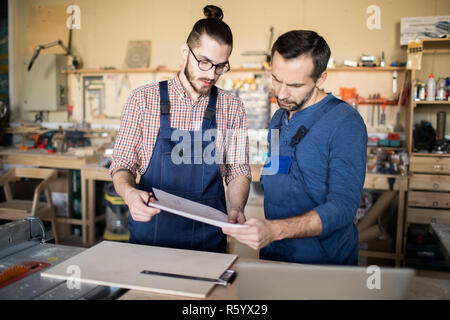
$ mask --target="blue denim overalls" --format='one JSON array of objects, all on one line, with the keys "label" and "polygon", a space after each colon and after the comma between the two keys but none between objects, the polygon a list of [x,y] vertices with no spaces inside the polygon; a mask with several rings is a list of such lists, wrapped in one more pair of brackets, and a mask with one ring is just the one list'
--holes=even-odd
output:
[{"label": "blue denim overalls", "polygon": [[[269,127],[269,138],[270,146],[269,150],[273,150],[273,154],[270,154],[262,173],[260,182],[264,191],[264,204],[265,216],[267,220],[288,218],[308,212],[319,205],[309,194],[308,187],[305,183],[301,169],[297,161],[296,152],[304,152],[301,148],[301,141],[315,123],[319,121],[325,114],[342,102],[332,96],[328,96],[326,103],[318,107],[310,117],[294,127],[282,126],[282,120],[286,110],[280,109],[274,114]],[[339,252],[337,257],[330,258],[324,247],[321,236],[305,238],[287,239],[273,242],[260,250],[260,257],[264,259],[311,264],[355,264],[358,256],[351,252]],[[353,233],[354,226],[349,226],[348,230],[343,230],[332,233],[326,241],[342,241],[342,234]],[[271,145],[276,142],[271,135],[271,129],[279,129],[279,148]],[[274,169],[270,167],[277,162]]]},{"label": "blue denim overalls", "polygon": [[[170,104],[167,81],[159,82],[160,96],[160,127],[155,145],[148,168],[142,177],[138,186],[139,190],[151,191],[153,187],[175,195],[213,207],[226,214],[225,192],[219,166],[215,160],[212,164],[206,164],[203,158],[204,150],[212,142],[201,139],[207,129],[217,129],[216,116],[217,89],[214,85],[211,91],[207,108],[205,112],[201,130],[197,131],[178,130],[176,136],[180,135],[180,139],[172,142],[172,134],[176,129],[170,127]],[[222,252],[226,252],[226,237],[222,232],[220,228],[163,211],[162,211],[147,222],[135,222],[130,215],[128,221],[131,243],[195,250]],[[190,157],[186,157],[184,148],[179,150],[179,156],[191,162],[178,164],[173,162],[171,156],[173,148],[182,141],[186,134],[192,140],[188,145],[191,149]],[[201,148],[194,148],[194,139],[200,140]],[[215,156],[215,147],[210,154]]]}]

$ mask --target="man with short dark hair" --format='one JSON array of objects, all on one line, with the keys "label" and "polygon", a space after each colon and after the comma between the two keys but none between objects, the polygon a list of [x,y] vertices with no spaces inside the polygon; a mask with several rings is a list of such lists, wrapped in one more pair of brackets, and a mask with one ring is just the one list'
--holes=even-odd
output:
[{"label": "man with short dark hair", "polygon": [[325,40],[314,31],[296,30],[281,35],[274,44],[272,50],[272,81],[279,108],[271,120],[268,137],[270,154],[261,176],[261,184],[264,191],[264,207],[266,220],[250,219],[245,223],[250,227],[237,229],[223,228],[224,233],[232,236],[256,250],[261,248],[260,257],[264,259],[313,264],[339,264],[356,265],[358,253],[358,232],[353,222],[359,203],[364,183],[366,166],[367,131],[363,120],[357,111],[345,102],[318,89],[327,77],[326,69],[330,54],[330,50]]},{"label": "man with short dark hair", "polygon": [[[231,68],[228,60],[232,50],[232,34],[228,25],[222,21],[223,14],[221,9],[215,6],[206,6],[204,10],[205,18],[196,22],[181,51],[184,62],[183,70],[170,80],[143,86],[134,90],[126,103],[119,132],[116,141],[110,169],[116,190],[128,206],[130,211],[128,222],[131,243],[216,252],[226,252],[226,238],[220,228],[169,213],[148,206],[146,201],[155,201],[150,195],[153,187],[175,195],[213,207],[227,215],[223,178],[228,185],[228,197],[229,203],[228,218],[231,223],[245,223],[244,208],[248,197],[251,175],[248,160],[248,142],[246,132],[246,117],[242,102],[237,97],[213,86],[221,76]],[[139,185],[135,186],[136,170],[141,174]]]}]

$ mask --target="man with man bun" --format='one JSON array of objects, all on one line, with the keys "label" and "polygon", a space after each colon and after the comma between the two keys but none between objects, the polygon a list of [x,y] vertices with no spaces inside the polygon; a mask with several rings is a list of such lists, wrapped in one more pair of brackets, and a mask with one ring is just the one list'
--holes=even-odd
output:
[{"label": "man with man bun", "polygon": [[[219,7],[209,5],[204,8],[205,18],[196,22],[181,50],[182,57],[184,61],[182,70],[172,79],[139,87],[131,93],[124,108],[121,124],[114,149],[110,171],[116,191],[128,205],[130,213],[128,223],[131,243],[216,252],[226,252],[226,237],[220,228],[162,211],[148,206],[146,201],[152,201],[152,187],[187,199],[211,206],[223,212],[232,223],[245,223],[244,210],[248,197],[251,175],[248,160],[248,144],[246,130],[246,116],[242,102],[236,97],[214,86],[220,76],[230,70],[229,58],[233,45],[232,33],[228,25],[222,21],[223,13]],[[228,187],[229,211],[226,210],[224,180]],[[191,142],[186,151],[184,140],[187,136]],[[193,141],[202,137],[199,150]],[[139,184],[135,184],[137,170],[141,176]],[[179,151],[180,141],[184,147]]]}]

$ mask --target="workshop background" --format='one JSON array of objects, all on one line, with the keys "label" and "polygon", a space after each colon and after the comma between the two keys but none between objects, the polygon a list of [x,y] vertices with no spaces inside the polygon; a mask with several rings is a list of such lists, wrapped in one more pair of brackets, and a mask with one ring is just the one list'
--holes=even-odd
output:
[{"label": "workshop background", "polygon": [[[445,0],[418,1],[404,0],[315,1],[301,0],[239,0],[216,1],[184,0],[82,0],[76,1],[28,0],[1,1],[0,50],[2,115],[0,156],[3,174],[15,167],[49,167],[58,171],[49,186],[56,211],[56,228],[59,243],[88,247],[104,240],[127,241],[126,218],[127,210],[111,186],[107,170],[124,103],[132,90],[140,85],[173,77],[182,64],[180,49],[195,21],[202,18],[202,8],[209,3],[220,6],[234,35],[234,46],[230,61],[232,70],[220,79],[218,86],[239,95],[244,102],[247,111],[253,180],[249,203],[246,209],[247,217],[263,217],[262,191],[258,182],[261,168],[267,156],[267,123],[277,107],[272,96],[267,56],[274,39],[292,29],[313,29],[326,39],[331,49],[328,77],[322,88],[349,102],[362,114],[369,132],[368,165],[364,194],[355,221],[360,232],[360,265],[411,266],[432,274],[450,278],[448,258],[429,226],[435,223],[450,225],[450,159],[448,155],[450,124],[446,114],[449,110],[450,44],[448,37],[450,2]],[[420,57],[408,43],[408,29],[414,27],[408,18],[421,17],[424,24],[434,26],[433,16],[444,22],[438,33],[416,35],[421,38],[432,38],[419,43]],[[30,178],[23,182],[15,183],[9,192],[31,200],[36,182]],[[229,240],[229,251],[255,259],[259,253]],[[434,75],[436,91],[432,102],[425,95],[430,85],[430,73]],[[51,218],[45,223],[51,234],[56,232]],[[1,194],[0,201],[7,199]]]}]

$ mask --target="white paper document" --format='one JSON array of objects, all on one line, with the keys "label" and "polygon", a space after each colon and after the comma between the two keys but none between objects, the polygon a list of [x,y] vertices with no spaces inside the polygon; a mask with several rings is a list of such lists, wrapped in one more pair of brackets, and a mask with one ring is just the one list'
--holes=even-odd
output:
[{"label": "white paper document", "polygon": [[171,194],[155,188],[153,188],[157,201],[148,203],[148,205],[162,210],[188,218],[219,227],[229,227],[238,228],[247,227],[249,226],[238,224],[233,224],[228,222],[228,216],[222,212],[214,208],[180,197]]}]

